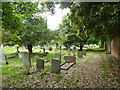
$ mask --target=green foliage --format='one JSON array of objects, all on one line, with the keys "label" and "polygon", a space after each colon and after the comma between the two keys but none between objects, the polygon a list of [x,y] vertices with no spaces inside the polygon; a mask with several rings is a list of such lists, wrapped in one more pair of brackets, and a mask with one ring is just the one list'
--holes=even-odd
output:
[{"label": "green foliage", "polygon": [[118,3],[100,3],[96,2],[94,3],[86,2],[88,3],[84,2],[79,2],[81,3],[77,2],[78,3],[74,2],[69,2],[71,3],[61,3],[61,8],[68,8],[66,7],[70,8],[69,18],[70,20],[70,26],[71,24],[78,33],[75,35],[78,35],[78,41],[77,41],[77,38],[76,41],[80,43],[80,44],[84,45],[85,42],[86,44],[87,38],[88,40],[89,38],[88,43],[91,43],[91,41],[96,41],[94,42],[101,40],[111,39],[113,37],[119,36],[118,33],[120,31],[119,28],[119,22],[118,22],[120,19],[118,14],[120,10],[120,8],[119,10],[120,4]]}]

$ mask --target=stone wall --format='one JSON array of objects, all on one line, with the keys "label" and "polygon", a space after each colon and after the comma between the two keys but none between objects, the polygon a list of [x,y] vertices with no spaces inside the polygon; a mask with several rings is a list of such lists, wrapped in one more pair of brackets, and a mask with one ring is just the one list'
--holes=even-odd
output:
[{"label": "stone wall", "polygon": [[115,56],[120,58],[120,37],[115,37],[117,38],[113,38],[111,42],[111,54]]}]

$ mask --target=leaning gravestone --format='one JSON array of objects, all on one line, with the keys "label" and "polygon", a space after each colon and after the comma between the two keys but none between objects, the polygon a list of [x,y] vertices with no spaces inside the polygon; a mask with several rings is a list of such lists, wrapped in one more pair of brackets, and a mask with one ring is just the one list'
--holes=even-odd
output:
[{"label": "leaning gravestone", "polygon": [[24,66],[31,67],[30,57],[29,52],[22,52],[23,65]]},{"label": "leaning gravestone", "polygon": [[36,60],[36,69],[39,70],[44,69],[44,60],[39,58]]},{"label": "leaning gravestone", "polygon": [[0,52],[0,60],[1,58],[0,64],[4,65],[8,64],[8,61],[7,61],[5,53]]},{"label": "leaning gravestone", "polygon": [[59,58],[53,58],[52,61],[51,68],[51,72],[56,73],[60,73],[60,63]]},{"label": "leaning gravestone", "polygon": [[61,61],[61,54],[59,53],[55,53],[55,58],[59,58],[60,63]]}]

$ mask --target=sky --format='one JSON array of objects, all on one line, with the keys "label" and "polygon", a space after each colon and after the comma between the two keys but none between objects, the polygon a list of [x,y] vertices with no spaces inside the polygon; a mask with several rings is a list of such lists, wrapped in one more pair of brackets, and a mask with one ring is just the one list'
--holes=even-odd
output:
[{"label": "sky", "polygon": [[62,9],[58,8],[61,6],[58,4],[54,6],[56,7],[55,10],[55,14],[51,15],[50,13],[46,13],[42,14],[45,15],[43,16],[47,18],[47,27],[52,30],[56,30],[58,27],[61,22],[62,24],[62,17],[67,14],[70,10],[68,8],[66,9]]}]

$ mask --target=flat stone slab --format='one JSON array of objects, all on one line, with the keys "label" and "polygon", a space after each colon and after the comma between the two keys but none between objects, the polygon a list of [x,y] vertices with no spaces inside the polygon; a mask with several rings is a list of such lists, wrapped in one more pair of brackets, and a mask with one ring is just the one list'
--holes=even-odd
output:
[{"label": "flat stone slab", "polygon": [[75,64],[75,62],[69,63],[66,62],[62,64],[60,68],[62,70],[67,70]]}]

